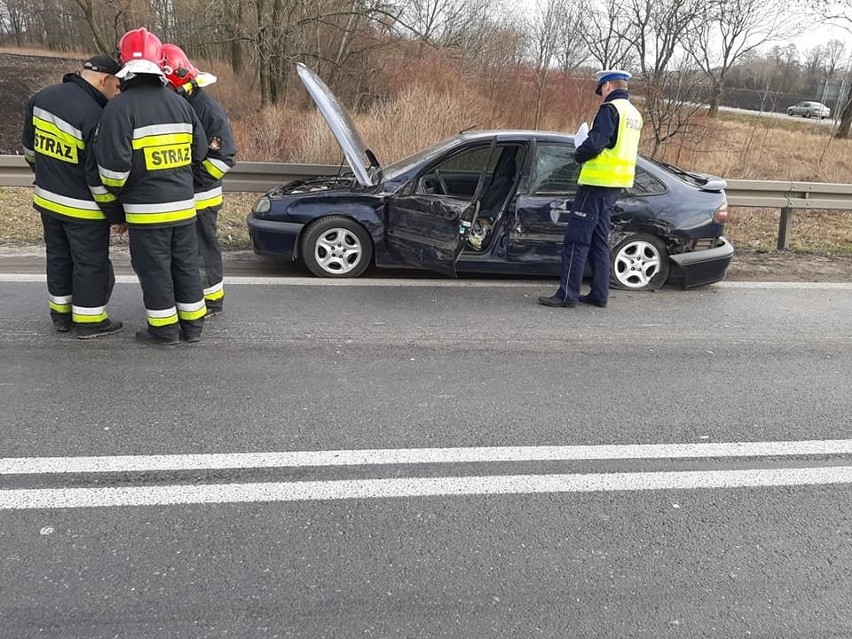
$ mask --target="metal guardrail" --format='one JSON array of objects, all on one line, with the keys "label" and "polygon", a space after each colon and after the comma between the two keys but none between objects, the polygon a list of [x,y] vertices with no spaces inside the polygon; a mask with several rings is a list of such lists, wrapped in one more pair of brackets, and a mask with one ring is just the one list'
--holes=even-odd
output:
[{"label": "metal guardrail", "polygon": [[[852,184],[821,183],[786,181],[766,181],[729,179],[726,190],[729,206],[736,206],[781,209],[778,239],[778,249],[786,249],[789,245],[789,233],[794,210],[810,209],[827,210],[852,210]],[[339,172],[340,166],[252,162],[240,162],[225,176],[224,187],[225,191],[262,193],[284,182],[306,176],[333,175]],[[29,187],[32,183],[32,174],[22,156],[0,155],[0,187]]]}]

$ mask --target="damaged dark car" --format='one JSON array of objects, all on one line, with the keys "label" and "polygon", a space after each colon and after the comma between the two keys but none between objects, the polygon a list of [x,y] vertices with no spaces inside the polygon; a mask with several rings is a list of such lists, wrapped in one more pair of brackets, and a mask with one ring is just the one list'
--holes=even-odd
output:
[{"label": "damaged dark car", "polygon": [[[466,131],[394,164],[381,166],[329,89],[303,64],[297,72],[334,133],[351,168],[351,174],[296,180],[273,189],[258,200],[247,220],[254,252],[301,261],[317,277],[357,277],[371,267],[421,267],[454,276],[460,273],[487,273],[559,275],[562,241],[580,169],[573,159],[574,145],[571,135],[536,131]],[[611,286],[624,290],[654,290],[668,282],[688,288],[723,280],[734,250],[723,234],[728,212],[724,180],[639,157],[634,187],[625,190],[614,208],[611,238]]]}]

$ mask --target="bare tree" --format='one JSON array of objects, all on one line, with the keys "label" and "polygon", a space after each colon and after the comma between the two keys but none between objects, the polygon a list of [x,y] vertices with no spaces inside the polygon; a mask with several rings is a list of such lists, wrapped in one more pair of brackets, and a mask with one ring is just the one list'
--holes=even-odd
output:
[{"label": "bare tree", "polygon": [[622,0],[621,11],[629,22],[622,36],[636,53],[636,58],[640,71],[638,79],[644,97],[645,131],[651,134],[653,142],[652,154],[656,154],[662,144],[682,132],[695,111],[692,101],[695,97],[694,89],[687,91],[688,79],[695,85],[695,79],[686,62],[687,57],[682,53],[688,45],[691,26],[704,0]]},{"label": "bare tree", "polygon": [[822,47],[824,55],[824,64],[822,68],[826,78],[833,78],[841,68],[842,60],[846,58],[847,54],[846,46],[844,42],[837,39],[832,39]]},{"label": "bare tree", "polygon": [[113,54],[115,47],[115,42],[110,42],[108,38],[102,31],[101,26],[96,18],[96,9],[99,14],[103,9],[103,7],[96,7],[94,0],[71,0],[72,5],[77,7],[80,11],[90,31],[96,47],[101,53],[108,54]]},{"label": "bare tree", "polygon": [[483,17],[491,15],[502,3],[496,3],[489,0],[393,0],[388,7],[379,10],[403,33],[416,38],[425,44],[436,47],[463,47],[467,35]]},{"label": "bare tree", "polygon": [[24,0],[5,0],[3,3],[5,21],[7,22],[9,30],[14,37],[16,46],[20,47],[24,47],[24,34],[27,22],[26,17],[28,10],[28,3]]},{"label": "bare tree", "polygon": [[774,40],[782,39],[796,34],[802,29],[796,22],[790,21],[787,12],[787,3],[783,0],[707,0],[702,11],[695,13],[693,33],[688,50],[704,73],[711,86],[709,116],[713,117],[717,114],[723,94],[728,73],[733,65],[747,53]]},{"label": "bare tree", "polygon": [[[852,0],[817,0],[815,9],[816,13],[826,20],[852,33]],[[847,91],[845,101],[842,106],[838,128],[834,134],[836,138],[844,139],[849,138],[852,131],[852,91]],[[852,83],[852,79],[847,71],[846,85]]]},{"label": "bare tree", "polygon": [[558,54],[563,51],[563,37],[567,34],[575,34],[579,15],[578,6],[571,0],[537,0],[537,9],[527,21],[527,29],[529,36],[529,54],[535,71],[536,89],[536,104],[531,128],[538,128],[542,117],[548,78]]},{"label": "bare tree", "polygon": [[591,56],[601,68],[628,68],[634,65],[636,54],[631,48],[630,42],[624,36],[629,27],[629,21],[623,12],[618,0],[605,0],[599,5],[588,4],[585,8],[585,14],[582,20],[582,28],[574,27],[578,32]]}]

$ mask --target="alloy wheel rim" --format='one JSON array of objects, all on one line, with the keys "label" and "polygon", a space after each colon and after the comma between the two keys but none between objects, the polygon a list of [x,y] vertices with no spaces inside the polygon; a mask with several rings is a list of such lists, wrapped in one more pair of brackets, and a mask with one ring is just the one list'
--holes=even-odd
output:
[{"label": "alloy wheel rim", "polygon": [[647,286],[656,274],[660,272],[661,257],[656,247],[646,241],[637,241],[626,244],[617,254],[614,263],[614,272],[616,277],[621,284],[628,288],[638,289]]},{"label": "alloy wheel rim", "polygon": [[344,228],[332,228],[323,232],[317,240],[314,247],[314,256],[317,263],[323,270],[331,274],[338,275],[349,273],[360,264],[363,254],[363,245],[357,236],[349,230]]}]

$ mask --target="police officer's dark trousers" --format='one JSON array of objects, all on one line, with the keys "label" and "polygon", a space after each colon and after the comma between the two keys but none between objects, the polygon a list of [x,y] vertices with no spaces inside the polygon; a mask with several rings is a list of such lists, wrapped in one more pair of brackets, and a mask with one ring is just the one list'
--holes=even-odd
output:
[{"label": "police officer's dark trousers", "polygon": [[85,222],[59,218],[41,212],[46,250],[46,267],[51,317],[57,326],[70,326],[71,321],[81,324],[96,325],[108,319],[105,308],[111,295],[115,282],[113,267],[109,259],[109,237],[110,227],[106,221]]},{"label": "police officer's dark trousers", "polygon": [[132,265],[140,280],[148,322],[148,330],[153,335],[167,339],[179,338],[182,332],[185,339],[193,341],[201,336],[205,311],[198,261],[198,251],[194,218],[176,226],[153,228],[134,226],[130,228],[130,248]]},{"label": "police officer's dark trousers", "polygon": [[197,211],[196,226],[203,289],[205,302],[208,310],[214,312],[221,312],[223,308],[224,289],[223,284],[223,265],[221,248],[217,236],[217,219],[221,206],[216,206]]},{"label": "police officer's dark trousers", "polygon": [[556,295],[565,301],[576,302],[579,296],[587,258],[592,272],[591,290],[588,296],[597,301],[606,302],[608,298],[610,271],[610,255],[609,242],[612,209],[622,189],[584,185],[579,187],[575,197],[564,240],[562,258],[562,278]]}]

